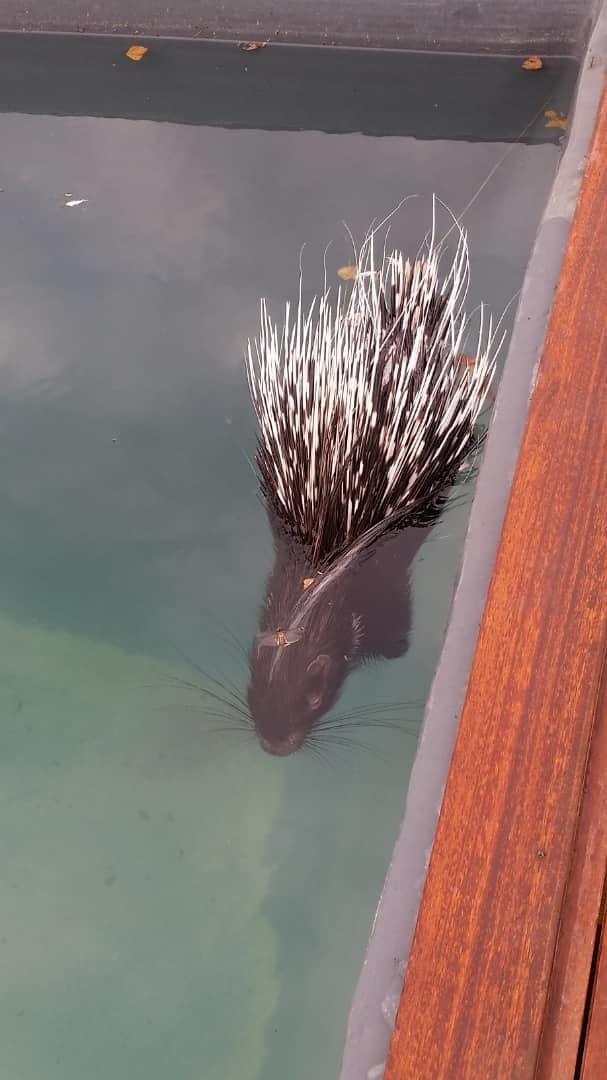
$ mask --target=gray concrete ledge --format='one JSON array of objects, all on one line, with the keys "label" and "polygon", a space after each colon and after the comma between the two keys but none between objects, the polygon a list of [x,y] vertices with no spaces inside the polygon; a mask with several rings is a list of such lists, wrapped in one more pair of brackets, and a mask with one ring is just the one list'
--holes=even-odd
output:
[{"label": "gray concrete ledge", "polygon": [[429,698],[407,796],[405,814],[373,926],[366,956],[349,1019],[341,1080],[361,1080],[381,1076],[402,979],[411,942],[475,646],[540,356],[549,314],[572,221],[607,68],[607,0],[595,26],[581,69],[568,140],[536,239],[527,271],[473,502],[460,572],[455,590],[447,633]]},{"label": "gray concrete ledge", "polygon": [[205,0],[179,0],[171,5],[164,0],[89,0],[85,5],[78,0],[0,0],[0,30],[78,31],[234,39],[260,39],[315,44],[372,45],[376,47],[518,52],[523,48],[529,52],[582,54],[595,0],[462,0],[317,0],[312,5],[304,0],[228,0],[224,3]]}]

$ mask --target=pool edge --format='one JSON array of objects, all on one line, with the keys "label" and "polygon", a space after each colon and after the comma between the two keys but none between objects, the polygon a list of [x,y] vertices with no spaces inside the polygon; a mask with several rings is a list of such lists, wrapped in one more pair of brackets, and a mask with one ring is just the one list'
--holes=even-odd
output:
[{"label": "pool edge", "polygon": [[89,0],[85,10],[76,13],[69,0],[29,0],[28,4],[9,0],[0,0],[0,28],[7,30],[139,34],[232,40],[260,40],[302,44],[467,50],[473,41],[475,52],[518,52],[523,44],[532,52],[572,51],[581,57],[588,34],[589,19],[599,6],[599,0],[521,0],[453,3],[449,0],[377,0],[372,6],[365,0],[315,0],[314,6],[297,0],[229,0],[221,5],[201,4],[199,0],[179,0],[169,7],[154,0]]}]

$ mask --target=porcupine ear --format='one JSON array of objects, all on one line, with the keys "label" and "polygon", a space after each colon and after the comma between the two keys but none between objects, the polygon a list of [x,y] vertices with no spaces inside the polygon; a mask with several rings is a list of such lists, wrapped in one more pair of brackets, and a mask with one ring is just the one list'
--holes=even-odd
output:
[{"label": "porcupine ear", "polygon": [[317,709],[322,705],[323,699],[323,693],[332,662],[329,655],[321,653],[308,665],[307,674],[311,680],[310,684],[306,689],[306,695],[309,707],[312,709]]}]

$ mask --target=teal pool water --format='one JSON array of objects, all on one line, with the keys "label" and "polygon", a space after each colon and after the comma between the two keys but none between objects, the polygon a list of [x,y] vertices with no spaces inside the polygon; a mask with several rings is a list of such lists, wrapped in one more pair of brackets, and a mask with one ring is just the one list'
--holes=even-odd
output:
[{"label": "teal pool water", "polygon": [[[449,511],[419,555],[413,571],[414,622],[411,648],[403,659],[360,671],[346,683],[343,706],[402,701],[401,730],[367,727],[358,747],[328,747],[322,760],[302,752],[287,760],[266,757],[252,738],[212,730],[196,695],[170,681],[192,663],[245,689],[246,672],[232,636],[249,646],[272,557],[269,532],[248,459],[254,452],[255,427],[242,365],[246,337],[257,329],[260,294],[277,306],[296,293],[299,251],[305,241],[305,280],[318,287],[326,242],[334,240],[329,271],[351,260],[343,219],[357,235],[409,192],[436,193],[455,209],[462,208],[506,149],[503,143],[243,129],[113,118],[5,112],[0,114],[0,222],[3,240],[0,264],[0,771],[0,953],[4,983],[0,1009],[0,1075],[15,1080],[328,1080],[337,1074],[348,1008],[402,811],[416,735],[444,631],[468,512],[466,502]],[[520,286],[534,232],[559,158],[555,141],[514,147],[469,214],[473,306],[482,299],[499,314]],[[392,229],[402,247],[416,249],[429,220],[404,208]]]}]

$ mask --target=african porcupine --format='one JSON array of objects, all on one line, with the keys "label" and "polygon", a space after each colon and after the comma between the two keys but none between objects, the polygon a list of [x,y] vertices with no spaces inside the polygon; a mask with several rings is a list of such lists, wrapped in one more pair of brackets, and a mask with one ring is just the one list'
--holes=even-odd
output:
[{"label": "african porcupine", "polygon": [[447,273],[438,272],[444,249],[431,238],[424,253],[412,264],[396,251],[383,255],[378,269],[374,257],[375,231],[369,233],[357,258],[357,272],[348,299],[339,290],[333,305],[328,290],[304,312],[300,293],[295,317],[287,303],[284,324],[279,331],[261,300],[261,334],[247,352],[246,369],[258,423],[257,463],[274,539],[275,563],[268,585],[257,638],[249,656],[248,704],[260,743],[269,753],[288,754],[302,747],[318,720],[336,701],[348,671],[370,657],[400,655],[406,650],[410,616],[408,573],[414,555],[443,508],[459,470],[483,439],[475,430],[494,373],[495,353],[491,319],[485,327],[482,310],[474,364],[462,364],[462,345],[468,321],[463,309],[469,278],[467,236],[458,224],[458,243]]}]

